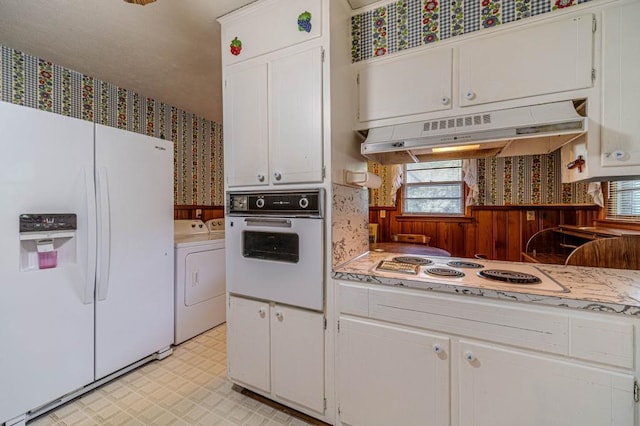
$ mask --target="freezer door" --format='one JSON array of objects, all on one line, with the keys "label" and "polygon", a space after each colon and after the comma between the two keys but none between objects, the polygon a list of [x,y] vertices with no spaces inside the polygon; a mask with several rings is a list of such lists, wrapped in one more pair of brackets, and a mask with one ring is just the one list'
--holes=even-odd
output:
[{"label": "freezer door", "polygon": [[[0,385],[0,424],[93,381],[93,331],[94,327],[93,304],[95,253],[95,216],[89,217],[88,212],[95,212],[93,169],[93,123],[21,106],[0,102]],[[36,242],[19,233],[19,215],[24,213],[61,213],[77,215],[77,230],[69,236],[53,239],[57,255],[57,268],[38,269]]]},{"label": "freezer door", "polygon": [[171,142],[96,124],[95,136],[96,152],[96,179],[98,214],[98,263],[96,281],[96,379],[103,377],[144,357],[167,347],[173,342],[173,146]]}]

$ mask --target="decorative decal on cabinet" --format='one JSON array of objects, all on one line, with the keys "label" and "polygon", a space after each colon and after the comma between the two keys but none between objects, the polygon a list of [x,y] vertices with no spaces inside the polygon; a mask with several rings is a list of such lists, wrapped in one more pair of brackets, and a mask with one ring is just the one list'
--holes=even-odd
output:
[{"label": "decorative decal on cabinet", "polygon": [[174,199],[176,204],[222,206],[224,202],[223,175],[222,125],[114,85],[0,45],[0,100],[135,132],[174,141]]},{"label": "decorative decal on cabinet", "polygon": [[432,43],[452,37],[509,23],[541,14],[565,9],[574,5],[588,2],[593,0],[398,0],[351,17],[351,31],[352,45],[351,49],[352,63]]},{"label": "decorative decal on cabinet", "polygon": [[310,12],[306,11],[299,15],[297,20],[298,28],[299,31],[304,31],[308,33],[310,32],[312,27],[311,20],[312,16]]},{"label": "decorative decal on cabinet", "polygon": [[236,37],[231,41],[230,46],[230,53],[235,56],[237,56],[241,53],[242,47],[242,42]]}]

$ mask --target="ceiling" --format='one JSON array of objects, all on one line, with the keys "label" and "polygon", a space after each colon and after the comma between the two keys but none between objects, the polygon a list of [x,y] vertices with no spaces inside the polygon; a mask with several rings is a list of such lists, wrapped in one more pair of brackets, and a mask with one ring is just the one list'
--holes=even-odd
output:
[{"label": "ceiling", "polygon": [[122,0],[0,0],[0,44],[22,51],[28,54],[147,96],[217,122],[222,122],[222,103],[220,51],[220,27],[215,19],[255,0],[162,0],[143,6],[127,3]]}]

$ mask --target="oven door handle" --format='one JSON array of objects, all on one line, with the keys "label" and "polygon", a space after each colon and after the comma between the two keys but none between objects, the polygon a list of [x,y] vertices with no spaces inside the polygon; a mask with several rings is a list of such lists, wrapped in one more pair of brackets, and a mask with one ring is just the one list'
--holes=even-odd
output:
[{"label": "oven door handle", "polygon": [[290,219],[280,219],[258,218],[245,218],[245,223],[246,221],[247,226],[256,226],[279,227],[283,227],[290,228],[292,227],[292,223]]}]

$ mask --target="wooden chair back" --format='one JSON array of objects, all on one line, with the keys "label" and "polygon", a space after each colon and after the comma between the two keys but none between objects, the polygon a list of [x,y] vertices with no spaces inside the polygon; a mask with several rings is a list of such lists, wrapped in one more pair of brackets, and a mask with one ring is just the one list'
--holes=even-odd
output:
[{"label": "wooden chair back", "polygon": [[605,238],[591,241],[579,247],[570,254],[566,261],[567,265],[625,269],[632,269],[636,270],[640,269],[640,236],[633,235],[610,238]]}]

